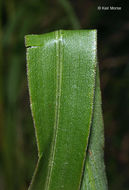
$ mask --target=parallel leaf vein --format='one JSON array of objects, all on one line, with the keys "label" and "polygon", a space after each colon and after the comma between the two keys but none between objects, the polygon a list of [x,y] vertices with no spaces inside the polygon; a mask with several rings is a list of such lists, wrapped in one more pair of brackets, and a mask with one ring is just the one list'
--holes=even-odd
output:
[{"label": "parallel leaf vein", "polygon": [[62,43],[61,45],[62,40],[61,31],[57,31],[55,32],[56,38],[56,78],[57,76],[56,81],[56,95],[55,112],[55,119],[54,126],[53,137],[51,151],[49,163],[49,167],[48,172],[46,183],[45,190],[49,190],[52,174],[53,167],[55,154],[56,148],[56,144],[58,132],[59,120],[60,110],[60,106],[61,90],[62,73],[62,54],[61,47]]}]

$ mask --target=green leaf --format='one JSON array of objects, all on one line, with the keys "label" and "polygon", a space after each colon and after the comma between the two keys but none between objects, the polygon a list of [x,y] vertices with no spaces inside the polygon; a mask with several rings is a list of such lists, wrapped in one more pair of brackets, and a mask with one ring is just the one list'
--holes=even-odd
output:
[{"label": "green leaf", "polygon": [[[96,72],[96,66],[97,62],[96,53],[96,30],[82,30],[68,31],[61,30],[41,35],[26,35],[28,78],[31,108],[35,127],[39,159],[29,190],[68,190],[91,189],[98,189],[102,190],[107,188],[103,160],[103,152],[102,148],[103,144],[103,129],[100,102],[101,102],[98,83],[95,85]],[[90,157],[87,153],[89,148],[92,154],[97,154],[93,157]],[[101,179],[103,183],[99,183]],[[97,138],[99,134],[101,136]],[[98,162],[98,168],[96,165]]]},{"label": "green leaf", "polygon": [[105,172],[105,168],[103,159],[104,153],[103,155],[104,143],[104,137],[102,113],[101,104],[101,94],[100,89],[99,74],[99,70],[97,66],[96,77],[95,93],[94,98],[94,106],[92,122],[90,135],[89,139],[89,143],[88,147],[87,154],[85,162],[84,177],[83,176],[82,186],[81,190],[106,190],[107,188],[107,182]]}]

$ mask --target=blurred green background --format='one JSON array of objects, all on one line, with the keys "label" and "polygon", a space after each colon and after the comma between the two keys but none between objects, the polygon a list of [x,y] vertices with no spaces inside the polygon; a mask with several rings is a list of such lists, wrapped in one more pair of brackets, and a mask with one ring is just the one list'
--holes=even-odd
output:
[{"label": "blurred green background", "polygon": [[[110,190],[125,190],[129,189],[129,85],[129,17],[128,12],[129,3],[124,4],[124,1],[114,0],[103,0],[99,1],[91,0],[41,0],[27,0],[29,1],[21,0],[1,0],[0,3],[0,74],[0,190],[26,190],[30,182],[37,160],[37,150],[32,119],[29,104],[26,69],[26,62],[24,40],[24,36],[27,34],[39,34],[59,29],[98,29],[98,61],[100,65],[101,84],[105,130],[105,159],[108,181]],[[122,6],[122,11],[97,11],[97,5]]]}]

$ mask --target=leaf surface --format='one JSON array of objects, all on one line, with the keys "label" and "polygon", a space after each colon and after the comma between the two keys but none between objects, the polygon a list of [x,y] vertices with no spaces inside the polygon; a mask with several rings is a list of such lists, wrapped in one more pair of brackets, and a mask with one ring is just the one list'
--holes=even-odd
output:
[{"label": "leaf surface", "polygon": [[82,182],[81,190],[107,190],[107,181],[105,172],[104,159],[103,161],[104,155],[104,151],[103,153],[104,147],[104,131],[102,114],[101,101],[100,83],[99,78],[99,70],[97,66],[96,75],[95,93],[94,98],[94,104],[93,117],[92,119],[91,130],[88,145],[87,153],[85,163],[84,176]]},{"label": "leaf surface", "polygon": [[[101,110],[99,109],[100,114],[95,114],[94,105],[100,104],[100,99],[95,98],[98,91],[95,90],[96,69],[97,62],[96,53],[96,30],[82,30],[68,31],[61,30],[41,35],[27,35],[26,37],[28,78],[31,108],[34,122],[37,142],[39,159],[31,184],[29,188],[31,190],[76,190],[90,188],[91,177],[86,168],[91,167],[90,172],[95,174],[93,170],[94,166],[86,151],[88,146],[93,151],[97,139],[95,135],[91,135],[98,126],[102,135],[102,143],[97,145],[102,147],[98,150],[102,152],[103,134],[101,122],[102,121]],[[96,164],[100,160],[103,162],[99,164],[99,169],[103,168],[104,172],[103,159],[100,158],[101,153],[97,156]],[[95,180],[94,186],[97,189],[98,180]],[[97,89],[99,89],[99,85],[96,85]],[[97,118],[94,122],[94,117]],[[89,135],[91,140],[89,142]],[[99,170],[97,175],[99,176]]]}]

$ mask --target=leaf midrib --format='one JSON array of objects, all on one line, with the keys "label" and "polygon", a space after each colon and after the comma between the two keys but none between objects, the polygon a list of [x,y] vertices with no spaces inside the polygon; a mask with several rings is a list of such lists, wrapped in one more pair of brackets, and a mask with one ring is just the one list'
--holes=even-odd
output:
[{"label": "leaf midrib", "polygon": [[62,53],[61,48],[62,50],[62,43],[61,45],[62,39],[62,37],[61,30],[57,31],[55,31],[56,43],[56,94],[55,111],[55,118],[53,134],[51,148],[50,158],[49,161],[49,165],[47,177],[46,179],[45,190],[49,190],[49,188],[51,180],[52,173],[54,160],[56,147],[56,143],[58,131],[59,122],[60,108],[61,89],[62,73]]}]

